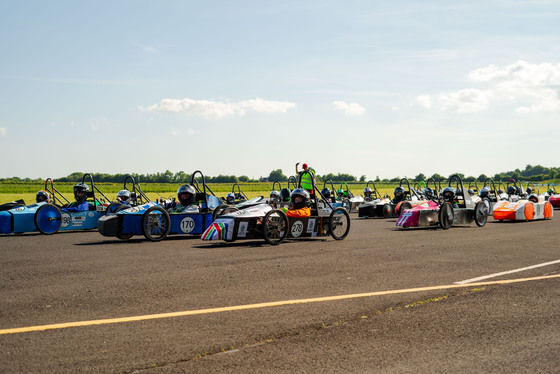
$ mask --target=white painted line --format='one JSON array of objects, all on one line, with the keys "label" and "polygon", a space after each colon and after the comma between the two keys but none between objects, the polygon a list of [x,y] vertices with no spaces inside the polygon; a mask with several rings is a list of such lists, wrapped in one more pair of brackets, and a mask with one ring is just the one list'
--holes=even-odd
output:
[{"label": "white painted line", "polygon": [[517,269],[498,273],[483,276],[475,278],[465,280],[457,282],[454,282],[454,284],[466,284],[483,280],[500,276],[514,273],[533,269],[546,266],[560,263],[560,260],[556,260],[554,261],[548,262]]}]

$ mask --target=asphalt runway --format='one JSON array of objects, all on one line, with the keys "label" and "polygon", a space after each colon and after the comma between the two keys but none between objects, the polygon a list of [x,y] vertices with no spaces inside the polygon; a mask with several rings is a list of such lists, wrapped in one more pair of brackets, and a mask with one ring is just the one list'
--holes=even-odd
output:
[{"label": "asphalt runway", "polygon": [[179,235],[155,244],[139,236],[125,242],[104,237],[96,232],[67,232],[48,236],[33,234],[0,236],[0,373],[73,372],[159,373],[193,372],[202,373],[237,372],[438,372],[521,372],[558,373],[560,366],[560,220],[509,223],[489,221],[483,229],[473,226],[403,231],[395,228],[395,219],[359,219],[352,213],[351,232],[343,242],[327,239],[293,240],[274,247],[261,241],[207,242]]}]

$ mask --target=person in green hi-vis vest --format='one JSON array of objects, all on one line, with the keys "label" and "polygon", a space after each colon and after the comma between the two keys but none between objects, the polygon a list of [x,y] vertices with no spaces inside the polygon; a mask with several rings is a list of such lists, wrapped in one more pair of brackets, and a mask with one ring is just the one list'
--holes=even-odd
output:
[{"label": "person in green hi-vis vest", "polygon": [[[313,194],[313,183],[312,178],[316,177],[315,176],[315,171],[312,167],[311,169],[305,162],[302,166],[303,170],[302,171],[298,171],[298,167],[299,163],[297,163],[296,166],[296,171],[299,175],[300,183],[301,187],[307,190],[312,194]],[[312,173],[313,177],[310,175]]]}]

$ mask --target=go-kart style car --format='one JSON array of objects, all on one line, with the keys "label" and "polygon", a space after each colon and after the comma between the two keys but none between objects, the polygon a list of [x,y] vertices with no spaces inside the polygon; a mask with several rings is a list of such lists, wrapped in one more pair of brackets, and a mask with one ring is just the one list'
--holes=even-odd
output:
[{"label": "go-kart style car", "polygon": [[501,200],[507,200],[508,196],[501,190],[496,188],[495,181],[491,178],[487,178],[484,182],[482,187],[479,192],[479,196],[481,200],[485,203],[488,209],[489,214],[493,213],[493,208],[496,203]]},{"label": "go-kart style car", "polygon": [[[217,240],[234,241],[238,239],[247,239],[262,238],[268,243],[274,245],[280,244],[287,238],[302,238],[330,236],[337,240],[342,240],[347,236],[350,229],[350,220],[348,212],[342,207],[334,208],[329,201],[317,188],[312,174],[306,171],[302,171],[310,175],[316,198],[310,200],[311,212],[310,217],[289,217],[281,210],[275,209],[268,205],[262,204],[246,209],[220,215],[204,233],[201,238],[207,241]],[[318,204],[319,200],[324,206]],[[301,187],[300,182],[297,187]]]},{"label": "go-kart style car", "polygon": [[[379,198],[359,205],[358,210],[358,217],[371,218],[369,217],[398,218],[402,209],[409,209],[425,201],[418,194],[415,190],[410,188],[410,181],[406,178],[402,178],[398,187],[401,187],[404,191],[404,200],[395,203],[387,197]],[[407,190],[402,186],[407,186]]]},{"label": "go-kart style car", "polygon": [[557,193],[555,189],[555,185],[549,182],[547,194],[549,195],[547,200],[550,202],[554,209],[555,208],[560,208],[560,194]]},{"label": "go-kart style car", "polygon": [[553,215],[553,207],[550,201],[545,200],[544,196],[535,194],[533,198],[529,197],[530,199],[534,199],[535,201],[526,199],[520,200],[514,202],[502,200],[497,202],[494,206],[493,213],[493,217],[495,220],[502,221],[506,220],[511,221],[523,221],[547,219],[551,219]]},{"label": "go-kart style car", "polygon": [[[64,209],[70,202],[54,186],[53,180],[49,178],[45,182],[45,191],[49,192],[53,199],[53,203],[42,202],[25,206],[26,205],[17,204],[11,209],[4,211],[0,211],[0,234],[21,233],[38,231],[45,235],[53,234],[61,230],[88,230],[97,228],[97,221],[105,214],[109,199],[96,187],[90,174],[84,174],[81,182],[85,184],[87,178],[89,177],[89,181],[92,188],[86,194],[89,210],[71,212]],[[96,196],[96,192],[103,197]]]},{"label": "go-kart style car", "polygon": [[[224,204],[235,205],[246,201],[250,199],[245,195],[241,189],[240,185],[238,183],[234,183],[232,186],[232,191],[224,198],[220,198],[221,202]],[[236,188],[237,186],[237,190],[236,192]]]},{"label": "go-kart style car", "polygon": [[[152,202],[118,211],[99,220],[98,230],[102,235],[122,239],[128,239],[135,235],[144,235],[146,239],[153,241],[159,241],[172,234],[201,235],[212,222],[214,208],[220,206],[220,201],[206,185],[203,174],[197,170],[192,175],[191,185],[195,188],[196,194],[194,199],[199,208],[199,212],[169,213],[159,202]],[[198,173],[202,178],[202,192],[194,179]]]},{"label": "go-kart style car", "polygon": [[112,214],[125,209],[136,206],[145,204],[149,202],[149,199],[142,190],[139,183],[136,182],[133,176],[129,175],[125,177],[123,189],[124,191],[128,191],[130,194],[130,198],[128,202],[124,203],[120,201],[115,201],[110,204],[107,208],[107,214]]},{"label": "go-kart style car", "polygon": [[[404,209],[396,223],[396,225],[403,228],[418,227],[437,227],[438,225],[444,229],[448,229],[453,225],[461,225],[470,224],[474,221],[478,227],[482,227],[486,224],[488,216],[488,210],[486,204],[481,201],[475,203],[469,193],[465,193],[464,185],[461,179],[458,175],[453,175],[449,178],[448,187],[455,185],[455,189],[458,193],[454,197],[453,205],[451,201],[440,200],[438,201],[434,200],[423,203],[411,209]],[[442,193],[446,193],[444,188]]]}]

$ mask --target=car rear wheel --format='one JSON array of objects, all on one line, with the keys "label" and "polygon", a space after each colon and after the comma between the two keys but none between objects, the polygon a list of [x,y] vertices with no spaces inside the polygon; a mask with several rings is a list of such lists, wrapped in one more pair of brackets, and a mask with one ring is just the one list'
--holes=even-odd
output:
[{"label": "car rear wheel", "polygon": [[452,205],[448,202],[444,202],[441,206],[438,215],[439,223],[441,227],[445,230],[449,229],[452,226],[454,218],[454,213]]},{"label": "car rear wheel", "polygon": [[40,207],[35,214],[34,219],[35,226],[39,232],[43,234],[50,235],[58,232],[62,224],[62,214],[61,210],[58,206],[51,204],[45,204]]},{"label": "car rear wheel", "polygon": [[475,205],[474,214],[474,218],[475,222],[478,227],[484,227],[487,222],[489,211],[488,207],[484,201],[480,201]]},{"label": "car rear wheel", "polygon": [[350,228],[350,218],[348,212],[344,209],[339,207],[334,209],[331,213],[329,219],[329,230],[332,237],[336,240],[342,240],[348,235]]},{"label": "car rear wheel", "polygon": [[284,241],[288,233],[288,219],[286,215],[283,211],[275,209],[266,213],[263,219],[262,224],[264,238],[266,242],[272,245],[277,245]]},{"label": "car rear wheel", "polygon": [[159,206],[152,206],[144,212],[141,222],[143,235],[150,241],[159,241],[165,238],[168,234],[170,230],[170,217],[168,212]]}]

